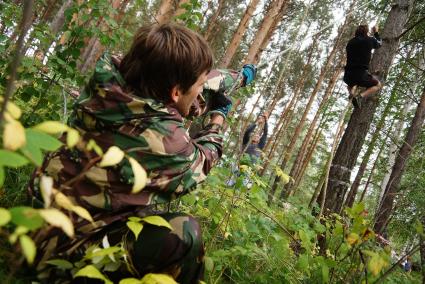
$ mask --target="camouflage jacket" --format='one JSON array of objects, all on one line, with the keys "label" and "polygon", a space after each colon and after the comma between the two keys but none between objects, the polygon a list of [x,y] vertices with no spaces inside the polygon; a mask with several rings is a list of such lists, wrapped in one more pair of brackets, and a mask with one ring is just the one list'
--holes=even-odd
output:
[{"label": "camouflage jacket", "polygon": [[[125,158],[118,166],[102,168],[92,162],[99,156],[93,151],[88,151],[82,146],[72,149],[63,148],[48,157],[39,173],[51,176],[55,179],[55,186],[79,205],[88,209],[93,214],[108,211],[122,211],[131,212],[139,207],[167,202],[194,189],[198,183],[202,182],[212,167],[222,155],[222,138],[219,127],[211,124],[202,129],[195,138],[191,138],[184,126],[182,117],[175,108],[159,103],[152,99],[144,98],[128,91],[125,82],[117,70],[118,60],[105,54],[96,64],[94,75],[74,105],[74,111],[69,124],[78,130],[86,143],[92,139],[105,151],[111,146],[115,145],[134,158],[144,167],[148,175],[148,182],[145,188],[137,194],[131,194],[132,184],[134,179],[130,164]],[[243,85],[243,79],[237,72],[225,70],[213,70],[209,74],[204,93],[224,92]],[[206,110],[202,109],[198,113]]]}]

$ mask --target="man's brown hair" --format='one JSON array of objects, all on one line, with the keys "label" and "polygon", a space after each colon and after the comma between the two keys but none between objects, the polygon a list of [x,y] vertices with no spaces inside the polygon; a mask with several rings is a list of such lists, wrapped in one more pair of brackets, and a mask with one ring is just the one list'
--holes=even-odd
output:
[{"label": "man's brown hair", "polygon": [[359,25],[356,30],[355,32],[355,36],[359,36],[366,37],[368,35],[368,31],[369,31],[368,25]]},{"label": "man's brown hair", "polygon": [[137,94],[143,97],[150,97],[165,103],[170,102],[170,92],[173,87],[177,86],[185,93],[197,80],[200,75],[211,69],[213,62],[213,57],[212,52],[206,41],[198,34],[185,27],[175,24],[164,24],[160,25],[153,25],[140,28],[136,34],[134,40],[130,49],[123,59],[119,67],[120,72],[129,86],[136,91]]}]

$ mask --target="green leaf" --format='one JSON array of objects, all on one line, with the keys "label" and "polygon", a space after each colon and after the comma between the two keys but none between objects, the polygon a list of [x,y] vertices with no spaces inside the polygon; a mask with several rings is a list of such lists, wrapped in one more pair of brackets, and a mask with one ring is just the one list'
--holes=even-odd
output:
[{"label": "green leaf", "polygon": [[25,256],[28,263],[31,264],[33,263],[36,253],[36,247],[33,241],[29,236],[25,235],[21,235],[19,238],[20,243],[23,253]]},{"label": "green leaf", "polygon": [[58,149],[63,144],[59,140],[49,135],[39,131],[31,129],[27,129],[25,130],[27,141],[25,146],[21,148],[22,153],[37,165],[40,166],[43,160],[43,154],[41,150],[42,149],[49,151],[54,151]]},{"label": "green leaf", "polygon": [[86,257],[90,259],[95,257],[104,256],[115,253],[121,250],[119,247],[112,246],[104,249],[99,249],[87,254]]},{"label": "green leaf", "polygon": [[170,229],[171,230],[173,230],[172,226],[163,218],[155,215],[156,216],[151,216],[145,217],[141,220],[145,222],[153,225],[166,227]]},{"label": "green leaf", "polygon": [[8,210],[4,208],[0,208],[0,226],[3,226],[7,224],[11,219],[11,215],[9,211]]},{"label": "green leaf", "polygon": [[138,237],[143,228],[143,224],[138,222],[128,221],[126,224],[134,234],[135,236],[136,241]]},{"label": "green leaf", "polygon": [[104,281],[104,283],[109,284],[113,284],[113,282],[112,282],[103,275],[95,266],[91,265],[88,265],[78,271],[74,276],[74,278],[79,277],[85,277],[89,278],[98,279]]},{"label": "green leaf", "polygon": [[149,273],[143,277],[140,283],[143,284],[177,284],[177,283],[171,276],[164,274],[157,274]]},{"label": "green leaf", "polygon": [[374,276],[378,275],[382,269],[388,265],[388,262],[384,259],[378,254],[374,254],[376,255],[373,255],[368,264],[368,267]]},{"label": "green leaf", "polygon": [[20,167],[26,165],[29,161],[24,157],[14,152],[9,151],[0,149],[0,166],[16,167]]},{"label": "green leaf", "polygon": [[140,284],[142,283],[141,280],[134,278],[128,278],[120,280],[119,284]]},{"label": "green leaf", "polygon": [[3,186],[5,178],[4,168],[0,166],[0,188]]},{"label": "green leaf", "polygon": [[54,151],[56,150],[63,145],[59,140],[43,132],[31,129],[26,129],[27,141],[27,143],[34,143],[39,146],[39,148],[49,151]]},{"label": "green leaf", "polygon": [[322,278],[323,282],[321,283],[328,283],[329,281],[329,267],[324,263],[321,264],[322,268],[321,266],[322,274]]},{"label": "green leaf", "polygon": [[142,218],[133,216],[128,218],[129,220],[134,222],[138,222],[142,220]]},{"label": "green leaf", "polygon": [[65,270],[72,269],[74,267],[72,263],[68,261],[61,259],[54,259],[44,262],[53,265],[61,269]]},{"label": "green leaf", "polygon": [[208,256],[204,257],[205,269],[208,271],[213,271],[214,265],[214,263],[211,257],[206,257]]},{"label": "green leaf", "polygon": [[10,214],[11,212],[12,219],[11,219],[13,223],[19,226],[22,226],[30,230],[34,230],[40,228],[43,224],[44,222],[38,211],[35,209],[30,207],[26,207],[22,206],[23,207],[15,207],[10,209]]}]

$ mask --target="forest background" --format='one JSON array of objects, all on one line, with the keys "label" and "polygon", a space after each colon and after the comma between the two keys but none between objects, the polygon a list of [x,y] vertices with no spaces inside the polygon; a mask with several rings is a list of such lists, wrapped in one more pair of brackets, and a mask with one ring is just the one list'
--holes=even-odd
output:
[{"label": "forest background", "polygon": [[[425,116],[425,5],[424,1],[396,0],[369,1],[363,0],[340,1],[244,0],[182,0],[178,1],[120,0],[63,1],[59,0],[1,1],[0,6],[0,118],[1,128],[0,173],[1,195],[0,199],[1,253],[1,277],[15,283],[26,279],[19,269],[34,260],[35,246],[28,234],[46,226],[66,226],[54,222],[42,212],[27,208],[26,186],[32,172],[42,161],[43,153],[57,149],[61,144],[56,138],[64,131],[68,133],[67,147],[74,147],[79,138],[75,131],[65,126],[76,95],[88,80],[97,59],[106,51],[117,54],[125,54],[138,27],[155,22],[176,21],[202,34],[214,50],[216,67],[238,69],[245,63],[258,64],[258,74],[253,86],[232,94],[233,108],[225,133],[225,152],[221,162],[210,174],[206,182],[191,194],[173,202],[170,207],[198,216],[202,223],[206,248],[206,283],[421,283],[425,277],[425,245],[423,228],[425,224],[425,134],[422,128]],[[378,75],[385,84],[377,99],[369,100],[359,109],[352,109],[342,76],[345,59],[345,46],[359,23],[377,24],[384,44],[373,56],[370,70]],[[264,111],[271,112],[269,137],[260,164],[252,165],[241,156],[241,133]],[[96,267],[96,277],[107,283],[108,263],[106,253],[100,258],[86,258],[84,265]],[[73,269],[75,275],[82,270],[81,264],[52,261],[60,269]],[[400,267],[406,256],[412,256],[413,272],[405,273]],[[242,175],[235,175],[232,169],[239,165]],[[57,121],[50,129],[43,123]],[[231,186],[226,184],[233,177],[237,182]]]}]

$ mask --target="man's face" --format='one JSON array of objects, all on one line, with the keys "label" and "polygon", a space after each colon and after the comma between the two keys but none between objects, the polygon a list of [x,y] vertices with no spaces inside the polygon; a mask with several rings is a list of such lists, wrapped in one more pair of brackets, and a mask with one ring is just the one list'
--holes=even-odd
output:
[{"label": "man's face", "polygon": [[187,92],[183,94],[179,90],[180,94],[179,97],[175,103],[176,107],[180,114],[184,117],[188,115],[191,107],[195,100],[197,99],[198,95],[202,93],[204,84],[207,80],[207,72],[204,72],[204,73],[200,75],[195,83],[191,86]]},{"label": "man's face", "polygon": [[257,134],[253,136],[252,139],[252,144],[258,144],[260,139],[260,136]]}]

